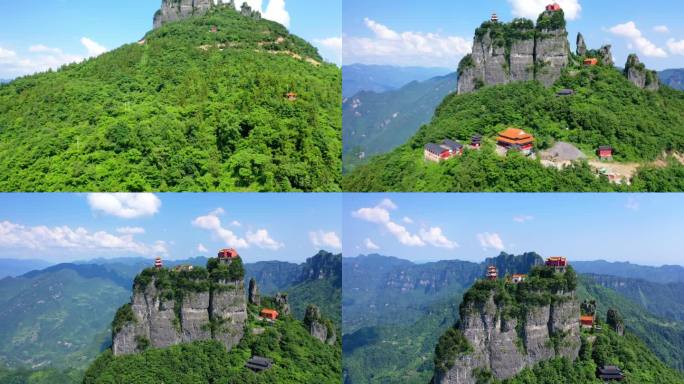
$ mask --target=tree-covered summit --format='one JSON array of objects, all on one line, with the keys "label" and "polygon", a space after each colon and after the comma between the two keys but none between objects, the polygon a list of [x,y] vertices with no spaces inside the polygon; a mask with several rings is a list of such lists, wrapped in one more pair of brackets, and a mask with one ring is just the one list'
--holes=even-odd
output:
[{"label": "tree-covered summit", "polygon": [[28,76],[0,86],[0,190],[12,191],[339,191],[341,160],[341,70],[323,61],[315,48],[278,23],[246,17],[227,7],[216,7],[203,15],[169,23],[148,33],[143,39],[81,63],[64,66],[59,70]]}]

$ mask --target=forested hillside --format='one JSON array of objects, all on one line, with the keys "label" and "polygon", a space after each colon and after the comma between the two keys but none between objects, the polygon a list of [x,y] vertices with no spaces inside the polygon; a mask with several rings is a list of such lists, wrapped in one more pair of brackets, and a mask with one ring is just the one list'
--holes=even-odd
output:
[{"label": "forested hillside", "polygon": [[[474,93],[448,96],[438,108],[433,121],[420,129],[412,139],[389,154],[379,156],[345,177],[344,189],[354,191],[652,191],[684,191],[684,166],[668,154],[682,152],[684,147],[684,93],[664,86],[657,93],[635,87],[619,71],[607,66],[566,68],[554,87],[546,88],[536,82],[520,82],[483,88]],[[543,165],[540,161],[513,154],[503,157],[494,153],[494,140],[497,133],[511,126],[521,128],[535,136],[537,150],[549,149],[558,141],[571,142],[592,159],[599,145],[612,145],[616,162],[641,165],[629,185],[616,185],[582,161],[561,170]],[[438,164],[423,161],[423,146],[430,142],[440,142],[445,138],[455,139],[468,144],[473,133],[485,135],[485,145],[481,151],[467,151],[463,156]],[[574,89],[577,94],[567,97],[558,97],[555,92],[564,88]]]},{"label": "forested hillside", "polygon": [[341,70],[323,61],[316,49],[275,22],[245,17],[227,7],[219,7],[205,15],[167,24],[149,33],[138,43],[129,44],[82,63],[65,66],[59,70],[21,78],[0,87],[0,191],[339,191],[341,163]]}]

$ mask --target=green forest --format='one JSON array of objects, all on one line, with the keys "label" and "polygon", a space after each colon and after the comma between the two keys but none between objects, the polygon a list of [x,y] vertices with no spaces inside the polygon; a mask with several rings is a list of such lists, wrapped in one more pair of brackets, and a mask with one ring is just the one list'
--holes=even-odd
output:
[{"label": "green forest", "polygon": [[[438,108],[431,123],[422,127],[412,139],[392,152],[374,158],[366,165],[358,167],[343,179],[343,189],[351,191],[462,191],[466,192],[485,191],[493,192],[510,191],[526,192],[539,191],[551,192],[574,191],[638,191],[659,192],[684,190],[684,165],[670,157],[664,158],[664,154],[684,151],[684,93],[664,86],[657,92],[645,91],[633,85],[619,71],[607,66],[566,68],[554,87],[547,89],[537,82],[523,82],[487,87],[470,94],[448,96]],[[613,146],[615,161],[642,164],[629,185],[616,185],[582,161],[561,170],[544,167],[539,160],[527,158],[514,153],[502,158],[494,153],[494,139],[497,133],[510,126],[521,128],[535,136],[537,150],[549,149],[558,141],[573,143],[591,159],[600,145]],[[463,156],[440,164],[427,163],[423,159],[423,147],[428,142],[440,142],[447,137],[468,143],[473,134],[482,134],[485,138],[482,151],[466,151]],[[576,95],[558,98],[555,92],[565,88],[575,89]],[[660,165],[652,164],[657,159],[662,160]]]},{"label": "green forest", "polygon": [[[281,317],[261,335],[253,335],[249,330],[255,326],[254,320],[258,309],[250,305],[250,319],[245,336],[238,346],[227,352],[224,345],[216,341],[205,341],[179,345],[164,349],[151,349],[139,354],[116,357],[108,350],[95,360],[85,373],[83,384],[115,383],[128,384],[161,383],[277,383],[282,384],[293,383],[338,383],[341,375],[341,350],[340,345],[329,346],[311,337],[301,322],[287,316]],[[274,363],[272,368],[256,374],[243,366],[254,355],[262,356],[272,359]]]},{"label": "green forest", "polygon": [[[207,15],[167,24],[147,34],[143,41],[126,45],[85,62],[65,66],[58,70],[20,78],[0,88],[0,190],[9,191],[339,191],[341,175],[341,70],[333,64],[325,63],[315,48],[277,23],[244,17],[226,7],[211,10]],[[296,99],[287,98],[288,93],[296,93]]]}]

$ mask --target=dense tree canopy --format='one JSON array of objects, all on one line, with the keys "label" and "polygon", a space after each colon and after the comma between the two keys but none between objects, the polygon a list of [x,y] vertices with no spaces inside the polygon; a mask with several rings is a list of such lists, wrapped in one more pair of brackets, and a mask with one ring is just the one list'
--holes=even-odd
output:
[{"label": "dense tree canopy", "polygon": [[[315,48],[274,22],[243,17],[231,10],[222,8],[203,16],[168,24],[147,34],[144,43],[127,45],[82,63],[65,66],[60,70],[21,78],[0,87],[0,190],[11,191],[337,191],[341,175],[341,71],[336,66],[323,62]],[[296,101],[286,97],[289,92],[296,92]]]},{"label": "dense tree canopy", "polygon": [[[389,154],[376,157],[367,165],[358,167],[344,179],[344,189],[352,191],[626,191],[684,191],[684,166],[674,160],[660,167],[650,164],[665,153],[684,151],[684,93],[665,87],[656,92],[642,90],[632,84],[618,71],[610,67],[597,66],[584,68],[575,67],[567,69],[554,87],[546,89],[536,81],[486,87],[474,93],[448,96],[438,109],[432,122],[422,127],[410,141]],[[611,183],[583,162],[561,170],[544,167],[539,161],[512,154],[501,158],[493,152],[495,134],[510,126],[519,127],[535,135],[537,149],[547,149],[558,141],[572,142],[591,158],[600,145],[613,146],[615,161],[644,164],[633,178],[631,186],[619,186]],[[440,142],[447,137],[469,143],[473,134],[485,135],[485,147],[480,151],[467,151],[463,157],[438,164],[423,161],[423,146],[430,142]],[[567,97],[556,97],[556,91],[562,88],[573,88],[577,94]]]}]

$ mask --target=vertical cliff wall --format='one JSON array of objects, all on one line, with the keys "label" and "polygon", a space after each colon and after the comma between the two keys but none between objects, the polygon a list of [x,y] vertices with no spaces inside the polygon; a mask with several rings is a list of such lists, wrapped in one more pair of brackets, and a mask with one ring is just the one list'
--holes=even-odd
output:
[{"label": "vertical cliff wall", "polygon": [[[463,347],[457,353],[440,356],[440,351],[454,350],[454,340],[443,336],[437,349],[436,370],[433,382],[437,384],[476,384],[478,372],[489,371],[498,379],[510,378],[525,368],[542,361],[561,356],[573,361],[577,358],[580,347],[579,303],[576,298],[574,290],[551,288],[551,291],[538,289],[544,280],[538,279],[529,286],[519,286],[501,281],[493,282],[488,281],[478,282],[464,297],[458,329],[452,331],[461,335]],[[525,295],[518,295],[519,290],[526,290]],[[520,297],[526,297],[530,301],[521,301]]]},{"label": "vertical cliff wall", "polygon": [[513,81],[528,81],[536,79],[548,86],[554,83],[560,76],[562,69],[568,65],[570,60],[570,52],[563,10],[554,12],[545,12],[540,15],[536,26],[532,21],[524,19],[516,19],[509,23],[502,23],[490,21],[485,22],[476,30],[471,54],[465,57],[459,65],[458,94],[468,93],[488,85],[506,84]]},{"label": "vertical cliff wall", "polygon": [[206,270],[200,269],[190,273],[180,272],[147,270],[137,278],[131,303],[118,311],[113,328],[113,340],[112,349],[115,356],[140,352],[148,347],[163,348],[182,343],[213,339],[222,341],[228,350],[239,343],[243,336],[247,313],[244,284],[243,280],[211,280]]},{"label": "vertical cliff wall", "polygon": [[195,15],[203,15],[214,5],[212,0],[163,0],[160,8],[154,15],[153,25],[155,29],[160,27],[165,23],[180,20]]}]

